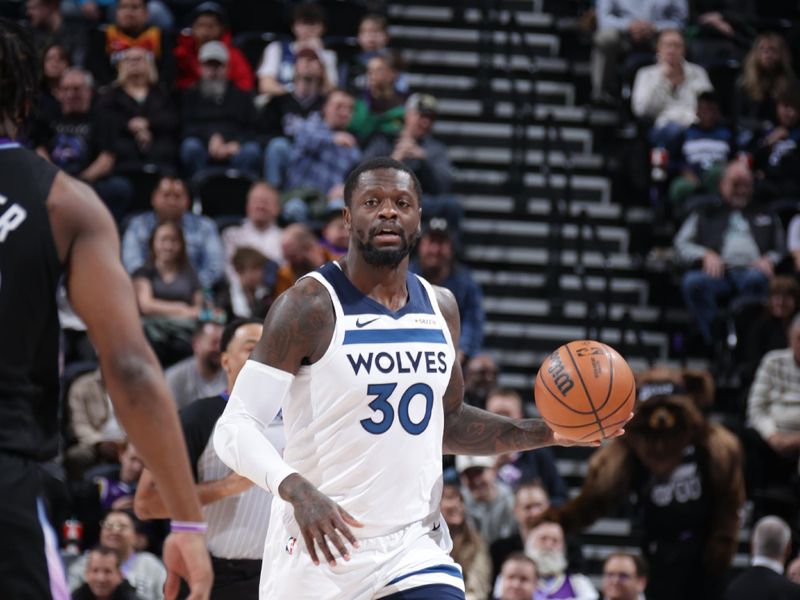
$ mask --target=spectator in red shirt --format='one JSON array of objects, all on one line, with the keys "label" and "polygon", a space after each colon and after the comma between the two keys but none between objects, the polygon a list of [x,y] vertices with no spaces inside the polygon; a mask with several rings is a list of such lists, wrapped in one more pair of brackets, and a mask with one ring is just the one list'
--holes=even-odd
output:
[{"label": "spectator in red shirt", "polygon": [[224,9],[215,2],[203,2],[195,9],[191,28],[179,34],[174,51],[177,69],[176,86],[180,90],[188,88],[195,84],[200,76],[199,49],[208,41],[220,41],[226,46],[229,54],[227,78],[243,91],[252,91],[254,87],[254,75],[252,69],[244,55],[233,45],[231,34],[226,25],[227,15]]}]

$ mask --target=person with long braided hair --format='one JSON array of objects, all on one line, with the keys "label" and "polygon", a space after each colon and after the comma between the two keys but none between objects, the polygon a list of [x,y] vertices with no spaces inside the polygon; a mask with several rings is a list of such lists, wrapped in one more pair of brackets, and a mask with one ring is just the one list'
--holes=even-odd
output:
[{"label": "person with long braided hair", "polygon": [[58,373],[59,327],[56,305],[56,287],[63,276],[73,307],[86,323],[100,358],[102,371],[117,415],[157,482],[172,517],[172,532],[164,545],[164,561],[170,574],[165,588],[167,599],[176,597],[180,576],[190,582],[192,600],[208,599],[212,576],[204,535],[205,528],[177,416],[157,360],[144,339],[131,282],[119,260],[119,242],[112,217],[89,187],[68,176],[15,141],[36,97],[38,82],[36,54],[28,32],[15,23],[0,18],[0,333],[0,531],[4,532],[0,552],[0,574],[4,597],[19,599],[69,598],[53,532],[44,515],[39,463],[54,458],[58,448]]}]

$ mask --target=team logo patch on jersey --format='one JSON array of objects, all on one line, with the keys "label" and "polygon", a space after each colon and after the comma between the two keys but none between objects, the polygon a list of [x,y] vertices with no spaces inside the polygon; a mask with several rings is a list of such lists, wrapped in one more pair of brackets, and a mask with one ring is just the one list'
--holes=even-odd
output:
[{"label": "team logo patch on jersey", "polygon": [[289,537],[285,547],[285,551],[291,556],[293,554],[297,541],[298,540],[294,537]]}]

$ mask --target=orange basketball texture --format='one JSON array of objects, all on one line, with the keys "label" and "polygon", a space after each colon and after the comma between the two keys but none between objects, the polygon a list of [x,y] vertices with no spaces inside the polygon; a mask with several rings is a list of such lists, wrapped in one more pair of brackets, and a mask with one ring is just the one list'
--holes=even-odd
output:
[{"label": "orange basketball texture", "polygon": [[632,410],[636,398],[634,376],[627,362],[612,348],[600,342],[589,340],[581,340],[567,343],[548,356],[539,369],[535,383],[535,402],[542,417],[553,430],[569,439],[586,442],[604,439],[624,423]]}]

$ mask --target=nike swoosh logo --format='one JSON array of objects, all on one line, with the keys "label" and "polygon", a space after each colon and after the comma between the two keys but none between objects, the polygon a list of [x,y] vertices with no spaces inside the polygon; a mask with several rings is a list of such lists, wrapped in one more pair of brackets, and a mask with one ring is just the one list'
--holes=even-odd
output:
[{"label": "nike swoosh logo", "polygon": [[376,317],[374,318],[363,322],[359,319],[357,319],[356,323],[356,327],[361,328],[379,319],[381,317]]},{"label": "nike swoosh logo", "polygon": [[440,522],[436,522],[432,529],[434,531],[440,530],[441,524]]}]

